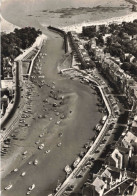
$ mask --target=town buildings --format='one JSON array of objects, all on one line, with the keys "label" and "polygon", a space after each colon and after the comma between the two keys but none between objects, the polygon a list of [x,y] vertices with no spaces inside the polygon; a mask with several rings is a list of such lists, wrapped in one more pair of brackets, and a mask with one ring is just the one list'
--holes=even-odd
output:
[{"label": "town buildings", "polygon": [[[126,102],[126,108],[128,108],[128,122],[125,130],[119,138],[117,142],[112,147],[111,145],[111,150],[104,159],[104,163],[101,168],[97,173],[92,172],[92,177],[86,182],[83,188],[83,192],[86,196],[90,195],[94,196],[113,195],[122,195],[126,191],[129,195],[133,195],[136,190],[137,166],[137,117],[137,81],[133,78],[131,74],[126,72],[122,67],[123,61],[122,63],[121,58],[112,56],[109,52],[104,52],[104,47],[97,45],[96,39],[97,41],[96,33],[100,28],[105,29],[105,25],[102,27],[97,26],[83,27],[83,30],[85,38],[85,42],[74,32],[69,33],[71,36],[71,42],[75,45],[74,49],[81,57],[85,61],[87,57],[88,62],[90,57],[96,64],[97,69],[102,73],[105,78],[114,86],[118,94],[125,97]],[[137,40],[135,35],[131,36],[126,33],[123,33],[122,42],[130,44],[132,43],[133,47],[137,47]],[[128,62],[133,64],[133,66],[137,66],[136,63],[136,57],[131,53],[124,53],[124,59]],[[117,105],[113,99],[110,94],[107,98],[111,103],[116,114],[120,115],[119,108],[115,108]],[[104,44],[107,42],[107,38],[111,36],[109,31],[105,30],[106,32],[103,36]],[[90,32],[93,38],[86,39]],[[116,36],[113,36],[113,39],[116,39]],[[117,28],[121,27],[120,24]],[[86,69],[87,67],[82,66]]]},{"label": "town buildings", "polygon": [[15,76],[16,78],[15,74],[16,70],[14,69],[16,69],[13,63],[11,63],[10,59],[7,56],[7,58],[3,60],[5,60],[3,68],[3,73],[1,81],[1,117],[3,117],[9,104],[12,100],[13,96],[14,98],[15,88]]}]

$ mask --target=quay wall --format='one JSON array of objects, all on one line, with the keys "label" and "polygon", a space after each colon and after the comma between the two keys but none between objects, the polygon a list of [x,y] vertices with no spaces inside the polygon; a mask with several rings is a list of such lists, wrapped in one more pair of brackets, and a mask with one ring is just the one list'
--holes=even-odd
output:
[{"label": "quay wall", "polygon": [[40,52],[41,49],[39,49],[34,57],[31,61],[28,73],[28,77],[30,78],[32,71],[34,62]]},{"label": "quay wall", "polygon": [[65,53],[69,52],[68,51],[68,37],[65,31],[64,31],[60,29],[55,27],[49,26],[48,29],[56,32],[60,34],[64,39],[64,45]]},{"label": "quay wall", "polygon": [[28,73],[29,79],[30,77],[32,72],[33,66],[35,60],[39,54],[41,50],[44,40],[43,38],[39,44],[38,49],[38,50],[34,57],[33,58],[32,60],[31,58],[31,62]]}]

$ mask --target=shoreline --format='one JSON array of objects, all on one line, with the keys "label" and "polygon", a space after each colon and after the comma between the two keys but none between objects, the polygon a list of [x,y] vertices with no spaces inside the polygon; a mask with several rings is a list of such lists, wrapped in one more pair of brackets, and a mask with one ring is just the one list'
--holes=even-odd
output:
[{"label": "shoreline", "polygon": [[133,22],[133,20],[137,19],[137,12],[133,12],[133,13],[123,16],[118,17],[114,17],[106,19],[100,20],[89,22],[83,22],[75,25],[71,25],[63,27],[61,27],[59,28],[67,32],[70,31],[76,31],[78,33],[82,32],[82,27],[85,26],[97,25],[101,25],[103,24],[107,25],[111,23],[121,23],[125,21],[126,22]]},{"label": "shoreline", "polygon": [[[66,31],[64,32],[72,31],[76,31],[78,33],[82,32],[82,27],[84,26],[99,25],[106,24],[104,25],[109,25],[111,23],[119,23],[117,24],[124,22],[122,21],[129,22],[133,22],[133,20],[137,19],[137,12],[131,12],[130,14],[122,15],[124,16],[112,17],[107,19],[95,20],[86,22],[84,21],[81,23],[74,24],[66,26],[60,26],[57,28],[61,28],[59,29]],[[19,27],[9,22],[2,17],[2,15],[0,15],[1,20],[1,32],[5,32],[8,33],[13,32],[15,28],[22,28],[20,27]],[[41,27],[47,28],[50,25],[45,24],[41,24],[40,23]],[[4,23],[4,25],[7,25],[6,29],[2,30],[2,25],[3,25],[2,23]],[[48,36],[44,34],[46,37],[47,40]],[[9,24],[10,28],[8,26]]]},{"label": "shoreline", "polygon": [[20,27],[13,24],[4,19],[2,15],[0,14],[1,28],[1,32],[4,32],[8,34],[8,33],[13,32],[15,28],[21,29],[20,28]]}]

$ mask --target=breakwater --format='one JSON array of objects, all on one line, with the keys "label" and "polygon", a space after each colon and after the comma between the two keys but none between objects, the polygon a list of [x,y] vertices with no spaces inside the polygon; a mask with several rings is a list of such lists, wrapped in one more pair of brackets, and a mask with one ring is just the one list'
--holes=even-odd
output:
[{"label": "breakwater", "polygon": [[58,28],[50,26],[48,26],[48,29],[54,31],[58,33],[63,37],[64,41],[64,48],[66,54],[68,51],[68,39],[67,41],[68,38],[66,32]]}]

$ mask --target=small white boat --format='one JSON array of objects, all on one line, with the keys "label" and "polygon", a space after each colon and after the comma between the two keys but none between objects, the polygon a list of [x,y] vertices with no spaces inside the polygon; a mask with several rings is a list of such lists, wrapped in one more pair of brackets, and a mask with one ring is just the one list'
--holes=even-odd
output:
[{"label": "small white boat", "polygon": [[8,190],[12,188],[12,184],[9,185],[3,189]]},{"label": "small white boat", "polygon": [[25,176],[26,174],[26,172],[22,172],[21,176]]},{"label": "small white boat", "polygon": [[65,172],[69,175],[72,171],[71,167],[68,165],[65,167]]},{"label": "small white boat", "polygon": [[29,191],[33,190],[35,188],[35,184],[33,184],[29,187]]},{"label": "small white boat", "polygon": [[44,144],[42,144],[37,148],[41,150],[44,148]]},{"label": "small white boat", "polygon": [[38,164],[38,160],[36,158],[34,161],[34,165],[37,165]]},{"label": "small white boat", "polygon": [[26,151],[22,153],[22,155],[26,155],[27,153],[27,151]]},{"label": "small white boat", "polygon": [[59,147],[62,145],[61,142],[56,145]]},{"label": "small white boat", "polygon": [[16,168],[12,171],[17,172],[18,170],[18,168]]}]

